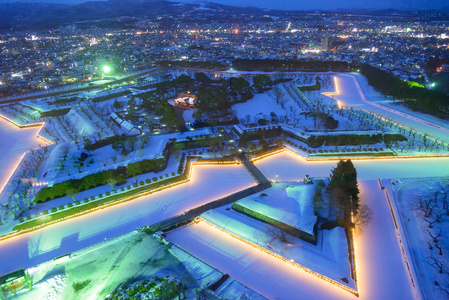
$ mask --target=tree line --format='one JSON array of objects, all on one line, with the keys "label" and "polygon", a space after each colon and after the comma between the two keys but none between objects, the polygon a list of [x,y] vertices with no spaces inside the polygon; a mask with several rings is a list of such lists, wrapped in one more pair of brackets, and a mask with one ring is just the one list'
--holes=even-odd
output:
[{"label": "tree line", "polygon": [[299,71],[322,72],[330,71],[339,72],[348,72],[354,70],[354,65],[347,62],[337,61],[318,61],[288,60],[266,59],[238,59],[233,61],[232,67],[237,70],[242,71],[253,71],[258,70],[268,72],[286,72]]},{"label": "tree line", "polygon": [[[230,109],[232,104],[236,102],[243,102],[252,98],[254,89],[252,85],[244,77],[232,77],[218,85],[204,86],[198,89],[196,105],[199,115],[206,113],[210,116],[221,115],[223,111]],[[267,80],[264,77],[262,80],[256,79],[257,84],[257,88],[261,88],[267,85],[269,85],[271,80]]]},{"label": "tree line", "polygon": [[396,99],[404,99],[406,106],[414,110],[433,115],[445,119],[449,118],[449,97],[443,93],[435,90],[426,88],[423,86],[411,81],[404,81],[397,77],[391,73],[363,63],[360,67],[360,73],[366,77],[369,84],[384,95],[388,95]]},{"label": "tree line", "polygon": [[210,69],[215,69],[224,70],[228,68],[228,65],[223,64],[218,62],[200,61],[199,62],[187,61],[172,61],[164,60],[166,61],[161,61],[157,64],[162,67],[180,67],[189,68]]}]

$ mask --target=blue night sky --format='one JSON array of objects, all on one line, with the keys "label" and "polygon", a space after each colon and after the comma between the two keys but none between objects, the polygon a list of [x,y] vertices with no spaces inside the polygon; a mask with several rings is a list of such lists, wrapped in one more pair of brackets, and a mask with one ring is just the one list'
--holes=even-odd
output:
[{"label": "blue night sky", "polygon": [[[435,0],[431,1],[427,0],[353,0],[343,0],[339,1],[331,0],[321,0],[317,1],[305,0],[215,0],[209,2],[213,2],[236,6],[253,6],[263,8],[290,10],[311,10],[318,9],[357,8],[382,9],[385,8],[408,9],[438,9],[445,6],[449,6],[449,2],[446,0]],[[0,3],[15,2],[47,2],[73,4],[88,2],[85,0],[0,0]],[[171,0],[174,2],[199,2],[196,0]],[[103,0],[94,0],[97,1],[105,1]],[[129,2],[133,0],[125,0]]]}]

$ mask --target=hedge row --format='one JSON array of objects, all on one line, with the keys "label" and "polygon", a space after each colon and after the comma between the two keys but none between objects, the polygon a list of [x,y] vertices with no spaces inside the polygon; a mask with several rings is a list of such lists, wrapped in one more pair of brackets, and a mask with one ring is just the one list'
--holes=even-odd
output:
[{"label": "hedge row", "polygon": [[184,166],[185,158],[186,154],[184,153],[183,152],[181,159],[180,158],[180,163],[178,169],[178,174],[181,174],[183,170]]},{"label": "hedge row", "polygon": [[301,86],[297,86],[298,89],[303,92],[306,91],[312,91],[319,90],[321,89],[321,85],[318,77],[316,77],[316,83],[313,85]]},{"label": "hedge row", "polygon": [[58,109],[47,111],[41,112],[40,116],[41,118],[48,117],[55,117],[64,115],[68,113],[69,112],[71,108],[61,108],[63,109]]},{"label": "hedge row", "polygon": [[254,155],[256,157],[263,155],[265,155],[276,151],[280,149],[280,147],[279,145],[275,145],[273,146],[269,146],[267,150],[261,149],[256,150],[252,151],[248,151],[247,154],[252,155]]},{"label": "hedge row", "polygon": [[[171,177],[158,182],[153,177],[153,183],[141,186],[134,189],[129,188],[126,192],[111,195],[107,197],[100,198],[95,201],[91,201],[86,198],[82,202],[86,204],[81,205],[80,201],[75,202],[76,205],[69,209],[65,209],[65,210],[54,213],[48,216],[48,218],[43,219],[41,218],[32,220],[23,224],[20,224],[14,227],[13,230],[20,230],[36,226],[40,224],[48,222],[52,220],[56,220],[73,214],[91,209],[99,206],[106,203],[112,202],[137,194],[144,192],[149,192],[162,186],[178,182],[186,179],[186,174],[182,174],[177,176]],[[27,217],[27,221],[32,218]],[[122,192],[126,189],[121,188]]]},{"label": "hedge row", "polygon": [[315,235],[310,234],[303,231],[299,229],[293,227],[280,221],[250,209],[241,205],[235,202],[231,205],[233,209],[239,212],[247,215],[258,220],[262,221],[282,230],[287,233],[293,236],[310,243],[316,245],[316,234],[317,224],[314,224],[314,229]]},{"label": "hedge row", "polygon": [[241,135],[239,142],[239,147],[244,147],[247,143],[248,141],[265,139],[274,138],[280,136],[283,132],[282,128],[280,126],[276,127],[266,128],[263,129],[259,128],[259,130],[251,132],[246,132]]},{"label": "hedge row", "polygon": [[367,134],[361,135],[354,134],[346,135],[329,135],[313,136],[313,135],[306,139],[302,137],[288,131],[282,131],[287,136],[302,142],[306,144],[312,148],[317,148],[323,146],[324,144],[327,146],[344,146],[355,145],[374,144],[383,142],[387,145],[393,142],[400,141],[405,141],[408,139],[400,134],[377,134],[371,135]]},{"label": "hedge row", "polygon": [[93,151],[100,148],[119,142],[125,141],[127,138],[128,137],[118,135],[114,135],[97,141],[91,144],[86,146],[85,149],[88,151]]},{"label": "hedge row", "polygon": [[381,134],[367,135],[369,134],[361,135],[353,134],[351,135],[329,135],[315,136],[311,136],[307,139],[307,143],[309,147],[313,148],[317,148],[325,144],[327,146],[343,146],[352,145],[375,144],[383,142],[387,144],[398,141],[404,141],[408,140],[401,134]]},{"label": "hedge row", "polygon": [[298,148],[310,154],[313,153],[339,153],[363,151],[364,152],[373,152],[384,151],[383,147],[377,148],[370,148],[372,147],[366,148],[366,147],[358,149],[354,148],[350,149],[327,149],[321,150],[323,149],[315,150],[308,150],[307,148],[290,141],[287,140],[286,143],[290,145]]},{"label": "hedge row", "polygon": [[34,202],[39,203],[45,202],[57,198],[65,196],[74,191],[78,192],[94,188],[98,186],[107,184],[109,179],[112,178],[118,182],[122,182],[126,179],[140,174],[152,172],[157,172],[165,169],[168,159],[164,158],[157,158],[159,159],[145,160],[129,164],[126,166],[121,166],[115,169],[111,169],[88,175],[80,179],[73,179],[56,184],[51,187],[44,187],[37,193],[34,199]]},{"label": "hedge row", "polygon": [[72,97],[70,98],[64,98],[56,100],[52,102],[49,102],[49,104],[54,105],[60,105],[76,101],[80,98],[76,97]]},{"label": "hedge row", "polygon": [[130,178],[145,173],[154,172],[158,172],[165,169],[173,149],[174,142],[168,142],[166,145],[162,153],[164,157],[155,159],[141,161],[129,164],[126,166],[121,166],[115,169],[111,169],[88,175],[80,179],[74,179],[59,183],[56,184],[51,187],[44,187],[37,193],[33,201],[37,203],[45,202],[50,200],[68,195],[74,191],[78,192],[97,187],[98,186],[107,184],[109,179],[113,178],[118,183],[123,182],[126,178]]},{"label": "hedge row", "polygon": [[201,136],[196,136],[196,138],[200,137],[200,139],[191,140],[183,141],[176,141],[176,148],[181,149],[187,150],[189,149],[202,148],[206,147],[219,145],[221,141],[221,137],[209,137],[209,135],[199,135]]}]

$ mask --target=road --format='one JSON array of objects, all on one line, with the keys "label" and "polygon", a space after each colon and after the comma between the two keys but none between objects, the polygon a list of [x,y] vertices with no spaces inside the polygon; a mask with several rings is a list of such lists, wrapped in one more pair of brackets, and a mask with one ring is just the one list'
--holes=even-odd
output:
[{"label": "road", "polygon": [[407,127],[417,129],[417,130],[439,139],[449,141],[449,125],[435,124],[429,122],[390,108],[386,107],[374,102],[371,103],[364,101],[364,98],[370,102],[370,96],[374,97],[373,100],[377,98],[377,94],[371,94],[367,96],[361,94],[362,90],[358,88],[361,86],[357,83],[355,75],[342,74],[342,75],[335,76],[336,88],[339,93],[333,97],[338,100],[339,100],[342,106],[347,107],[353,107],[356,109],[360,109],[380,115],[387,118],[391,118],[398,123],[406,125]]}]

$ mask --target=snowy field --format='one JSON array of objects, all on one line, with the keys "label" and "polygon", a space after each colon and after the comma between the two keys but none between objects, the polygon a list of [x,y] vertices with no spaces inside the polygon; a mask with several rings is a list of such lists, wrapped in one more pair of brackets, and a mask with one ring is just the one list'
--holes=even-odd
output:
[{"label": "snowy field", "polygon": [[190,209],[239,191],[255,184],[254,179],[242,165],[235,165],[215,166],[211,165],[201,166],[193,166],[191,180],[187,183],[140,198],[79,217],[55,224],[33,232],[21,235],[16,238],[0,241],[0,257],[15,257],[0,265],[0,275],[24,266],[26,268],[51,259],[62,254],[69,253],[138,228],[156,223],[179,214]]},{"label": "snowy field", "polygon": [[[352,294],[281,261],[214,228],[201,222],[171,232],[168,237],[193,254],[263,295],[271,299],[298,299],[298,294],[304,299],[359,299]],[[415,299],[402,259],[401,254],[394,231],[393,223],[384,194],[379,188],[377,180],[360,181],[361,199],[373,209],[373,221],[361,232],[356,232],[356,261],[360,299]]]},{"label": "snowy field", "polygon": [[277,104],[275,99],[274,99],[267,93],[262,93],[258,94],[255,94],[253,98],[249,100],[244,103],[234,104],[233,108],[236,112],[238,120],[245,119],[247,115],[261,117],[265,116],[265,119],[270,119],[270,113],[273,112],[279,116],[286,114],[290,107],[296,107],[295,103],[292,99],[288,97],[284,108],[279,104]]},{"label": "snowy field", "polygon": [[36,137],[36,135],[39,131],[41,127],[40,126],[21,129],[0,117],[0,189],[3,189],[12,172],[19,162],[23,154],[28,150],[37,148],[39,145],[43,145],[47,144],[43,140]]},{"label": "snowy field", "polygon": [[[390,194],[395,201],[399,211],[399,223],[405,233],[412,258],[410,260],[414,267],[425,299],[442,299],[449,294],[449,282],[447,274],[448,258],[446,250],[449,249],[448,236],[447,195],[449,191],[448,178],[429,178],[399,179],[385,183],[394,192]],[[436,221],[439,215],[441,218],[440,222]],[[420,208],[420,200],[424,204]],[[433,222],[430,227],[428,222]],[[440,273],[440,267],[442,267],[442,273]],[[438,249],[442,247],[442,252]],[[426,211],[429,213],[426,217]],[[425,209],[428,205],[429,209]],[[434,284],[438,281],[438,285]]]},{"label": "snowy field", "polygon": [[363,231],[357,230],[355,237],[356,242],[355,247],[358,281],[361,299],[418,299],[416,295],[416,291],[412,289],[410,280],[404,264],[396,235],[394,229],[393,220],[384,193],[380,188],[377,180],[364,180],[359,182],[361,204],[367,204],[373,211],[373,219]]},{"label": "snowy field", "polygon": [[[357,171],[359,180],[372,180],[380,178],[404,178],[434,176],[445,176],[449,175],[449,158],[419,158],[415,159],[410,159],[352,160]],[[294,154],[287,152],[283,152],[255,162],[255,164],[264,174],[269,179],[275,181],[277,173],[279,181],[296,181],[304,179],[305,174],[311,177],[328,177],[331,171],[336,165],[337,161],[307,161]]]},{"label": "snowy field", "polygon": [[253,195],[235,202],[242,206],[284,223],[308,233],[314,236],[313,228],[318,218],[314,214],[313,199],[314,185],[306,185],[302,183],[273,183],[271,188],[266,190],[259,194]]},{"label": "snowy field", "polygon": [[312,275],[301,270],[238,240],[204,223],[200,222],[171,232],[167,237],[203,260],[251,288],[266,297],[272,299],[298,299],[298,295],[305,299],[357,299],[357,297],[335,286],[326,283]]},{"label": "snowy field", "polygon": [[[141,232],[132,232],[113,241],[106,243],[99,249],[88,249],[76,253],[69,259],[65,260],[50,261],[36,267],[29,269],[34,284],[31,292],[26,288],[15,298],[20,300],[33,299],[53,300],[66,299],[103,299],[119,285],[127,281],[136,281],[156,275],[161,276],[172,274],[180,278],[191,278],[190,274],[176,257],[162,248],[160,242]],[[73,284],[87,282],[86,286],[76,292]]]},{"label": "snowy field", "polygon": [[[357,289],[355,283],[351,278],[351,273],[348,255],[348,244],[344,228],[339,227],[329,230],[319,230],[317,246],[288,235],[287,236],[288,243],[282,242],[271,234],[269,230],[274,230],[272,226],[229,208],[230,205],[207,211],[200,216],[205,220],[252,243],[256,244],[283,257],[288,260],[292,260],[302,266],[327,277],[353,289]],[[176,244],[179,242],[185,245],[185,241],[176,240],[172,240]],[[171,233],[168,233],[168,239],[170,240]]]}]

